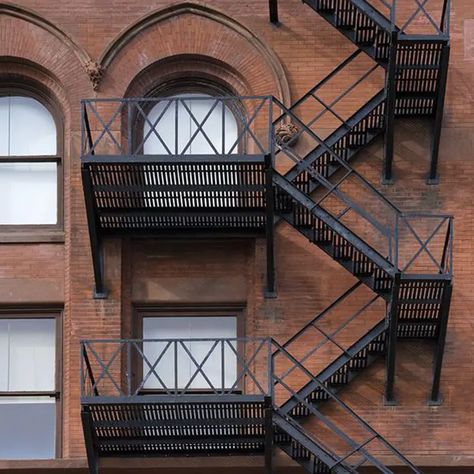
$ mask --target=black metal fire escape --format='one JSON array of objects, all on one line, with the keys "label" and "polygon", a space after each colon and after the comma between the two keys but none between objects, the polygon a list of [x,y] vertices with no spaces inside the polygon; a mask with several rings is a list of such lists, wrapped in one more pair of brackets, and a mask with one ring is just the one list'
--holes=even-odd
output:
[{"label": "black metal fire escape", "polygon": [[[359,48],[289,108],[274,98],[215,98],[213,106],[227,100],[241,122],[237,142],[217,148],[205,137],[213,149],[209,156],[186,155],[187,146],[168,148],[156,128],[164,112],[148,127],[166,149],[162,155],[146,155],[142,147],[148,136],[135,136],[134,129],[144,127],[153,99],[83,101],[82,171],[97,295],[106,297],[103,269],[103,240],[109,236],[151,237],[216,235],[265,236],[267,243],[267,292],[275,296],[273,241],[275,217],[291,225],[354,276],[357,282],[282,345],[273,339],[209,340],[209,352],[196,361],[187,345],[190,341],[82,341],[82,419],[91,474],[99,472],[99,458],[111,456],[234,455],[264,454],[266,473],[272,473],[272,451],[277,445],[311,474],[357,472],[361,466],[370,466],[377,472],[390,473],[386,459],[396,460],[411,472],[421,472],[336,396],[338,391],[380,356],[385,357],[386,373],[385,401],[393,404],[397,339],[402,338],[432,339],[436,345],[430,403],[440,403],[440,380],[452,288],[453,221],[452,216],[402,212],[350,164],[377,136],[384,135],[383,181],[392,181],[394,117],[430,117],[434,125],[429,182],[435,182],[449,52],[449,1],[445,1],[436,35],[413,35],[406,32],[414,17],[410,15],[397,27],[396,3],[381,2],[389,8],[388,18],[364,0],[315,0],[307,4],[354,43]],[[367,96],[347,117],[337,108],[349,95],[363,86]],[[195,372],[186,383],[178,383],[178,350],[190,359]],[[238,367],[234,383],[225,384],[224,352],[232,353]],[[205,371],[208,359],[222,357],[221,377],[217,382]],[[174,367],[174,378],[167,382],[159,368],[165,359]],[[276,170],[275,160],[292,160],[293,166],[283,175]],[[205,135],[205,124],[207,117],[194,118],[197,134]],[[161,347],[152,358],[145,353],[144,342]],[[366,59],[371,64],[356,77],[352,69]],[[204,379],[207,391],[192,390],[195,378]],[[277,2],[270,0],[271,20],[278,22]],[[346,71],[353,81],[334,92]],[[326,404],[341,411],[335,420],[324,410]],[[167,109],[183,99],[160,98]],[[425,2],[415,0],[418,12],[425,14]],[[335,93],[329,100],[323,94],[326,87]],[[146,386],[150,378],[156,380],[153,390]]]}]

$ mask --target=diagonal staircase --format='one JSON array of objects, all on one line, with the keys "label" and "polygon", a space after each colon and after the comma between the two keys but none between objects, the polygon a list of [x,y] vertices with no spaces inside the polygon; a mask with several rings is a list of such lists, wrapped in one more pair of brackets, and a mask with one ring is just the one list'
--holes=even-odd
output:
[{"label": "diagonal staircase", "polygon": [[[337,404],[349,418],[358,417],[336,397],[337,393],[380,356],[386,357],[387,377],[386,400],[393,401],[396,340],[401,337],[434,339],[436,344],[432,402],[439,397],[439,381],[452,287],[452,220],[451,216],[403,213],[352,167],[350,162],[378,136],[386,134],[386,155],[390,153],[390,134],[393,142],[393,117],[431,117],[435,119],[435,135],[442,116],[449,50],[449,0],[443,11],[440,26],[435,35],[413,35],[407,33],[407,24],[396,27],[395,1],[391,3],[390,19],[365,0],[302,0],[311,8],[359,48],[333,70],[330,74],[290,107],[277,102],[280,111],[273,126],[290,121],[299,129],[291,139],[276,144],[276,156],[289,158],[294,164],[284,175],[274,172],[275,209],[278,216],[322,250],[357,279],[357,283],[306,325],[275,353],[276,358],[283,350],[294,362],[275,378],[274,384],[287,394],[274,415],[275,443],[309,473],[358,472],[359,467],[371,465],[378,472],[393,472],[368,449],[374,441],[380,442],[412,472],[421,472],[359,418],[369,437],[360,442],[353,439],[348,428],[337,426],[324,415],[323,404]],[[378,67],[385,71],[384,85],[360,107],[346,118],[337,111],[337,105],[369,77]],[[367,54],[375,64],[331,102],[321,99],[320,89],[351,68],[361,52]],[[343,308],[363,288],[372,294],[360,299],[358,308],[353,314],[349,305],[343,321],[335,314],[335,308]],[[338,124],[324,138],[315,125],[324,113],[337,120]],[[307,428],[305,422],[314,418],[328,430],[327,438]],[[305,112],[316,100],[324,111],[309,120]],[[328,441],[333,435],[346,445],[347,449],[343,455]],[[330,320],[337,328],[329,331],[320,326]],[[437,152],[438,136],[434,138],[433,161]],[[313,366],[317,360],[325,360],[325,367]],[[432,160],[431,178],[437,172]],[[383,304],[374,314],[374,304]],[[317,335],[323,342],[315,343]],[[391,157],[387,169],[391,172]]]}]

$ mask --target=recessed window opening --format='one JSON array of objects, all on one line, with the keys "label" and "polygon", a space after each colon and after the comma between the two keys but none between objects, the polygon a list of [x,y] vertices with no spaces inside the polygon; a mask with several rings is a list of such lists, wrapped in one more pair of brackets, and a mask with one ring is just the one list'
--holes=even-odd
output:
[{"label": "recessed window opening", "polygon": [[[237,316],[177,316],[171,317],[162,316],[143,318],[144,355],[153,364],[161,357],[155,369],[162,382],[152,375],[145,382],[144,389],[151,389],[164,390],[163,385],[170,390],[187,388],[193,390],[204,390],[221,389],[224,382],[224,388],[230,388],[235,384],[237,376],[237,359],[235,351],[237,350]],[[183,344],[177,344],[175,349],[174,343],[168,344],[168,340],[183,339]],[[149,372],[150,368],[144,361],[143,370],[144,377]],[[229,340],[222,344],[214,345],[217,338]],[[197,365],[203,362],[202,371],[206,377],[199,371]]]},{"label": "recessed window opening", "polygon": [[58,135],[56,123],[52,114],[43,104],[33,97],[13,95],[9,96],[0,96],[0,203],[0,225],[7,226],[45,225],[54,226],[58,224],[59,217],[58,194],[58,180],[61,161],[58,155]]},{"label": "recessed window opening", "polygon": [[50,459],[56,457],[57,395],[56,317],[29,318],[0,318],[0,459]]}]

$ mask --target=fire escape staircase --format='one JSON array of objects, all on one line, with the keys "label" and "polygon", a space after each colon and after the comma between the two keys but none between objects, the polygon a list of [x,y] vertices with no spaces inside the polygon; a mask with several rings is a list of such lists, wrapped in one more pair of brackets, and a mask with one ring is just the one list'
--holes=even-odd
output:
[{"label": "fire escape staircase", "polygon": [[[349,163],[376,137],[383,134],[385,138],[383,182],[392,182],[393,140],[393,121],[395,117],[431,117],[434,123],[433,142],[429,183],[436,182],[438,152],[449,56],[449,2],[445,2],[440,25],[435,35],[409,35],[404,31],[412,16],[401,30],[394,23],[396,1],[392,6],[390,20],[364,0],[304,0],[304,2],[357,46],[358,50],[337,67],[330,75],[289,108],[281,105],[282,114],[279,118],[296,124],[297,132],[286,141],[278,144],[278,151],[296,162],[285,175],[274,174],[277,214],[357,278],[357,283],[284,345],[293,354],[290,345],[298,346],[299,339],[309,330],[318,329],[318,319],[339,305],[364,283],[376,296],[356,314],[357,319],[378,297],[385,301],[387,310],[369,330],[346,347],[342,347],[333,337],[340,329],[330,335],[319,329],[327,341],[336,346],[342,352],[288,399],[278,408],[275,422],[277,444],[310,473],[339,472],[357,472],[358,463],[347,463],[321,444],[314,441],[305,429],[294,421],[322,415],[320,409],[336,393],[379,356],[385,356],[387,369],[385,398],[387,403],[395,403],[394,388],[395,352],[397,339],[401,337],[434,339],[436,343],[433,384],[430,402],[435,404],[440,401],[439,384],[451,295],[452,219],[448,216],[438,216],[440,222],[425,240],[417,238],[420,248],[404,267],[399,260],[399,226],[403,222],[416,234],[409,220],[428,216],[409,216],[404,214],[352,168]],[[317,94],[321,86],[353,62],[362,51],[385,70],[385,87],[346,121],[335,113],[333,106],[352,89],[343,92],[332,104],[324,103]],[[313,99],[323,105],[326,111],[337,117],[342,124],[325,139],[319,137],[312,126],[315,121],[305,122],[296,110]],[[347,212],[356,214],[358,218],[394,242],[381,249],[360,238],[343,220]],[[428,248],[429,241],[446,225],[440,258],[431,270],[408,271],[411,263]],[[351,197],[350,186],[362,188],[366,198],[385,209],[384,213],[394,216],[395,224],[390,230],[374,213],[370,206],[365,207]],[[317,144],[308,153],[290,150],[302,136],[309,137]],[[317,345],[306,354],[294,356],[302,364],[314,357],[318,350]],[[334,197],[344,206],[336,212],[332,212],[325,202]],[[278,22],[277,2],[270,1],[271,21]],[[348,458],[362,447],[356,446]],[[364,79],[376,68],[372,68],[360,81]]]},{"label": "fire escape staircase", "polygon": [[[190,171],[216,176],[210,186],[222,191],[222,171],[232,176],[226,188],[258,194],[258,212],[249,207],[228,222],[228,212],[192,206],[180,213],[176,201],[171,202],[168,216],[156,217],[159,187],[168,186],[170,194],[180,185],[192,199],[209,185],[204,176],[195,182],[164,182],[175,156],[156,161],[156,157],[134,158],[132,137],[128,141],[129,157],[113,159],[106,163],[94,153],[101,138],[108,134],[119,149],[111,131],[114,120],[124,112],[121,104],[107,124],[93,111],[106,130],[94,143],[87,114],[84,114],[89,154],[83,162],[83,178],[97,289],[103,290],[103,277],[100,262],[100,233],[146,232],[160,227],[172,234],[179,228],[230,226],[237,232],[267,233],[267,293],[275,292],[273,245],[273,216],[287,223],[354,276],[356,283],[284,344],[268,338],[269,390],[261,390],[258,396],[236,393],[223,387],[209,398],[163,387],[166,394],[144,394],[132,383],[130,368],[126,372],[128,390],[122,391],[123,380],[114,381],[113,362],[118,353],[121,364],[136,357],[145,361],[154,376],[159,360],[148,362],[138,341],[119,341],[119,348],[107,362],[87,342],[83,342],[82,417],[91,474],[98,473],[100,456],[141,456],[219,454],[265,454],[266,473],[272,473],[272,445],[279,447],[311,474],[359,472],[360,467],[370,466],[378,472],[392,472],[377,454],[382,450],[413,473],[421,472],[339,398],[336,394],[379,357],[385,357],[386,375],[385,399],[388,404],[396,403],[394,387],[397,339],[402,338],[432,339],[436,346],[430,403],[440,403],[440,379],[452,287],[453,220],[452,216],[402,212],[351,166],[352,161],[378,136],[384,135],[384,182],[392,181],[394,117],[431,117],[434,127],[429,182],[437,180],[437,162],[449,53],[449,0],[446,3],[435,35],[412,35],[396,25],[393,7],[388,18],[364,0],[315,0],[304,2],[357,46],[357,50],[289,108],[274,98],[263,100],[278,111],[271,135],[276,156],[291,159],[295,164],[284,174],[277,172],[263,148],[254,157],[236,155],[228,165],[205,157],[178,157],[179,176],[189,175]],[[329,103],[319,92],[366,54],[374,62],[362,76]],[[337,104],[382,69],[384,85],[346,119],[337,110]],[[316,127],[320,118],[329,116],[338,122],[323,139]],[[295,124],[296,132],[282,139],[273,131],[282,124]],[[127,102],[129,122],[134,114],[146,116],[141,102]],[[328,404],[341,410],[344,427],[324,413]],[[315,100],[324,110],[309,121],[304,111]],[[246,362],[240,361],[245,373],[258,385],[250,367],[260,349]],[[199,374],[213,349],[227,344],[217,340],[202,363],[193,360]],[[246,165],[248,175],[236,184],[235,170]],[[277,0],[270,0],[271,20],[278,22]],[[348,426],[354,420],[364,434],[361,440]],[[121,394],[117,399],[106,394],[111,388]],[[348,301],[353,297],[358,304],[356,312]],[[108,382],[103,398],[100,392],[102,382]],[[243,131],[248,131],[260,105]],[[310,428],[314,419],[319,424],[316,432]],[[226,197],[223,206],[231,207],[231,198]],[[94,377],[94,362],[101,375]],[[156,183],[152,175],[163,173]],[[325,365],[317,368],[316,361],[324,361]],[[254,134],[255,148],[261,148]],[[282,358],[284,369],[278,369]]]}]

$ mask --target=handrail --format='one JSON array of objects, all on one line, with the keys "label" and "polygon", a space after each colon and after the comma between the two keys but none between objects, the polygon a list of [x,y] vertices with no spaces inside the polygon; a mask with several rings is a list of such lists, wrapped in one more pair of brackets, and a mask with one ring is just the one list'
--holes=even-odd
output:
[{"label": "handrail", "polygon": [[[366,179],[346,162],[334,150],[287,107],[275,98],[274,103],[280,107],[300,128],[300,132],[305,133],[312,139],[347,172],[335,185],[312,166],[312,162],[306,163],[304,157],[300,158],[295,151],[291,149],[288,143],[278,144],[279,148],[284,151],[287,156],[300,166],[300,172],[305,171],[328,191],[323,196],[315,205],[320,205],[325,198],[331,195],[335,196],[347,206],[345,213],[350,209],[354,210],[356,214],[369,223],[379,232],[381,237],[387,240],[386,258],[398,271],[400,250],[399,241],[399,229],[401,225],[405,225],[419,243],[420,247],[415,253],[415,257],[400,271],[404,272],[416,259],[421,254],[427,255],[435,265],[436,273],[440,270],[443,274],[447,269],[440,265],[436,258],[433,258],[428,249],[410,225],[409,221],[415,217],[422,219],[437,219],[441,221],[433,234],[429,237],[428,241],[432,239],[442,227],[443,221],[450,221],[451,216],[423,213],[404,213]],[[369,192],[370,196],[374,198],[387,208],[390,228],[383,224],[369,211],[357,203],[346,193],[340,190],[341,185],[350,177],[354,177],[359,185]],[[449,252],[452,253],[452,238],[449,242]],[[368,196],[367,201],[372,202]],[[388,215],[385,211],[382,215]]]},{"label": "handrail", "polygon": [[[257,351],[252,353],[250,358],[247,353],[237,358],[237,366],[243,366],[245,375],[250,376],[250,369],[253,375],[252,384],[258,394],[266,379],[270,381],[268,394],[263,388],[262,396],[271,396],[273,409],[278,413],[290,424],[297,427],[307,439],[311,440],[312,436],[287,413],[280,413],[280,408],[275,399],[275,386],[281,387],[299,402],[305,404],[309,411],[313,414],[341,440],[350,447],[350,453],[358,452],[368,461],[382,472],[391,472],[373,455],[367,449],[370,442],[377,439],[415,473],[419,473],[415,466],[365,421],[331,391],[285,348],[270,336],[266,338],[190,339],[114,339],[81,340],[81,359],[88,365],[88,353],[89,349],[95,358],[91,363],[95,364],[102,372],[96,378],[92,367],[85,372],[81,366],[81,388],[84,389],[82,377],[87,377],[92,386],[92,394],[81,394],[99,398],[99,392],[95,390],[102,379],[106,380],[108,384],[119,386],[122,382],[118,382],[126,365],[126,374],[129,378],[130,360],[120,360],[121,348],[139,344],[143,347],[144,342],[158,342],[181,347],[186,350],[185,342],[200,341],[208,341],[214,348],[232,341],[244,341],[256,343]],[[276,358],[281,356],[291,363],[296,364],[304,376],[308,378],[333,401],[345,413],[354,420],[369,434],[371,439],[358,443],[327,416],[308,403],[291,387],[281,379],[277,372]],[[202,376],[207,379],[205,364],[213,349],[197,361],[188,348],[186,352],[193,360]],[[142,349],[138,354],[156,373],[158,364],[162,357],[162,352],[149,360]],[[100,394],[108,400],[113,400],[114,396],[123,401],[124,396],[133,399],[140,394],[128,389],[125,395],[120,391],[111,397],[108,393]],[[101,341],[107,345],[114,344],[119,348],[112,347],[107,350],[107,358],[101,358],[93,348]],[[349,456],[334,456],[328,446],[322,446],[334,460],[331,467],[343,465]],[[120,369],[113,376],[118,380],[104,379],[106,371],[110,375],[113,361],[118,361]],[[163,391],[167,394],[185,399],[187,395],[185,391]],[[256,355],[270,358],[263,366],[260,360],[255,359]],[[224,396],[228,393],[211,393],[210,396]],[[163,374],[154,374],[162,380]],[[82,403],[90,403],[87,397]],[[254,365],[259,371],[249,368]],[[225,378],[221,373],[219,378]],[[221,371],[225,370],[221,364]]]},{"label": "handrail", "polygon": [[[374,429],[352,409],[340,399],[320,381],[303,365],[290,353],[281,345],[273,339],[272,342],[277,349],[277,355],[281,353],[288,359],[299,366],[299,369],[308,377],[314,381],[318,388],[322,391],[341,408],[353,418],[372,435],[378,439],[398,458],[415,473],[422,474],[416,467],[379,433]],[[311,405],[301,398],[296,391],[288,387],[291,394],[295,396],[299,402],[304,404],[309,411],[322,419],[323,415]],[[369,458],[372,462],[376,461],[375,467],[378,463],[369,453]],[[278,376],[273,373],[275,382],[278,382]],[[362,455],[367,455],[364,450],[362,450]],[[392,472],[383,470],[382,472]]]},{"label": "handrail", "polygon": [[[413,6],[414,10],[402,26],[398,28],[397,25],[398,15],[399,9],[398,0],[378,0],[388,11],[388,17],[391,23],[392,31],[398,31],[402,34],[406,34],[406,30],[420,12],[422,13],[424,18],[430,23],[436,33],[436,34],[449,36],[449,31],[450,27],[449,23],[451,0],[443,0],[443,7],[440,19],[439,26],[435,21],[432,15],[427,11],[426,7],[430,0],[423,1],[421,0],[413,0],[414,5]],[[372,0],[365,0],[367,4],[381,15],[384,16],[375,5],[374,7]]]}]

